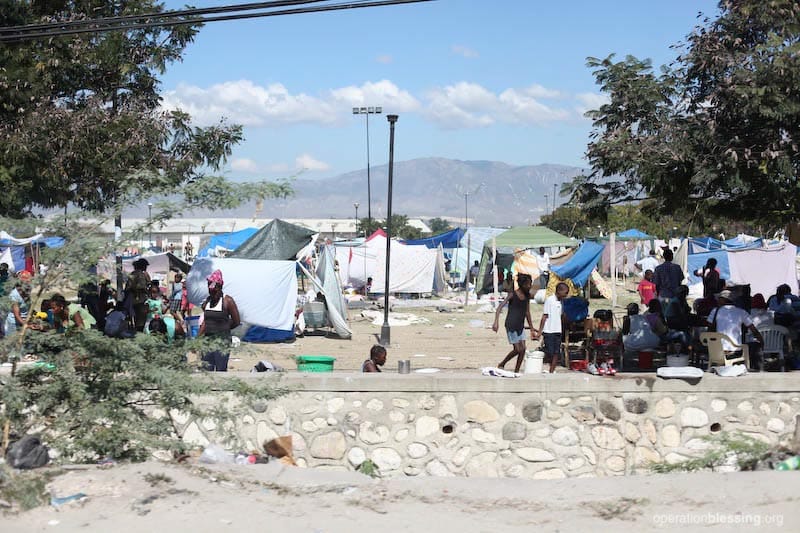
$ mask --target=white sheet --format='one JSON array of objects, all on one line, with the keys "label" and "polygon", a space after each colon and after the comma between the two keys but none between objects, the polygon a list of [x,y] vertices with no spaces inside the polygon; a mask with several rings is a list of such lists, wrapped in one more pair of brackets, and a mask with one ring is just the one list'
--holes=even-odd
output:
[{"label": "white sheet", "polygon": [[297,280],[294,261],[273,261],[225,258],[202,258],[195,261],[187,278],[188,296],[191,303],[199,306],[208,296],[206,277],[217,268],[223,272],[224,292],[232,297],[236,302],[242,321],[259,326],[282,330],[292,330],[294,326],[294,315],[297,296]]},{"label": "white sheet", "polygon": [[762,248],[749,250],[728,250],[728,261],[731,274],[730,283],[735,284],[750,284],[752,294],[761,293],[766,298],[775,293],[777,286],[786,283],[791,287],[793,294],[798,294],[798,282],[796,274],[796,262],[797,247],[787,242],[769,249]]}]

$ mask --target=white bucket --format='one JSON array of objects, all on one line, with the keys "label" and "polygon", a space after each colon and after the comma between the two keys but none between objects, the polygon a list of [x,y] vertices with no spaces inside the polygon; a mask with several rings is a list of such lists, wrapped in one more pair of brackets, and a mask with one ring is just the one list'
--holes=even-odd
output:
[{"label": "white bucket", "polygon": [[543,367],[544,352],[540,351],[526,351],[524,374],[538,374],[542,373]]}]

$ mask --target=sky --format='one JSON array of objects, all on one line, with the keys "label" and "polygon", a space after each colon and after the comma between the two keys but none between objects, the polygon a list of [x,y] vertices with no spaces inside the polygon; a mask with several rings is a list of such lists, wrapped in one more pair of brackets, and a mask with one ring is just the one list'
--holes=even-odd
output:
[{"label": "sky", "polygon": [[[381,106],[384,114],[369,116],[370,165],[388,162],[388,113],[399,114],[395,135],[395,161],[426,157],[499,161],[514,165],[557,164],[587,166],[584,156],[592,124],[582,114],[603,102],[585,58],[630,55],[651,59],[656,66],[669,63],[678,53],[669,47],[682,41],[698,22],[698,13],[714,15],[717,3],[707,0],[615,0],[608,2],[584,0],[440,0],[429,3],[208,23],[187,48],[182,62],[171,65],[162,79],[163,106],[188,111],[197,125],[210,125],[223,118],[244,125],[245,141],[235,147],[225,175],[242,180],[299,176],[315,180],[365,168],[367,143],[365,115],[352,115],[353,106]],[[224,0],[193,2],[196,7],[225,5]],[[166,9],[181,9],[185,3],[167,0]]]}]

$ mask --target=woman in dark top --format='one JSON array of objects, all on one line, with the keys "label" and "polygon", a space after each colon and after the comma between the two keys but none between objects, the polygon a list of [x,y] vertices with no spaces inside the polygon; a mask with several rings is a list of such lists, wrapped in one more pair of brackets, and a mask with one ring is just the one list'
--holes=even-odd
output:
[{"label": "woman in dark top", "polygon": [[[207,277],[209,296],[203,304],[204,318],[199,334],[203,336],[225,340],[229,346],[231,339],[231,330],[237,327],[240,323],[240,318],[237,306],[232,297],[223,294],[223,280],[221,271],[217,270]],[[224,353],[218,349],[204,355],[203,360],[206,364],[206,369],[218,371],[226,371],[230,352]]]},{"label": "woman in dark top", "polygon": [[508,304],[508,311],[505,322],[508,339],[513,348],[497,367],[503,368],[506,363],[516,356],[515,372],[519,373],[526,350],[526,337],[524,333],[524,322],[527,321],[531,331],[531,340],[536,338],[537,330],[533,327],[529,305],[531,297],[530,292],[532,285],[532,277],[526,274],[518,274],[517,279],[518,288],[509,292],[502,305],[498,307],[492,329],[497,332],[499,328],[499,316],[506,304]]}]

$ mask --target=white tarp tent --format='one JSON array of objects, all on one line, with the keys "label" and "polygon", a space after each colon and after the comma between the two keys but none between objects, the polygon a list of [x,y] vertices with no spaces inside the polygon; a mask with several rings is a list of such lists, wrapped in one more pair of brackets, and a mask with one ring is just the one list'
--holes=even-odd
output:
[{"label": "white tarp tent", "polygon": [[[171,267],[183,270],[189,266],[186,263],[169,252],[154,254],[124,259],[122,263],[123,271],[126,275],[133,271],[133,263],[141,257],[148,261],[147,271],[153,279],[164,279],[169,271]],[[116,280],[116,267],[115,258],[112,256],[100,260],[97,271],[99,276],[113,281]]]},{"label": "white tarp tent", "polygon": [[201,258],[194,262],[187,278],[188,300],[195,305],[201,305],[208,296],[206,277],[217,269],[222,270],[224,282],[224,292],[235,300],[243,322],[267,328],[292,331],[294,327],[294,316],[297,297],[297,280],[294,261],[278,261],[220,258]]}]

